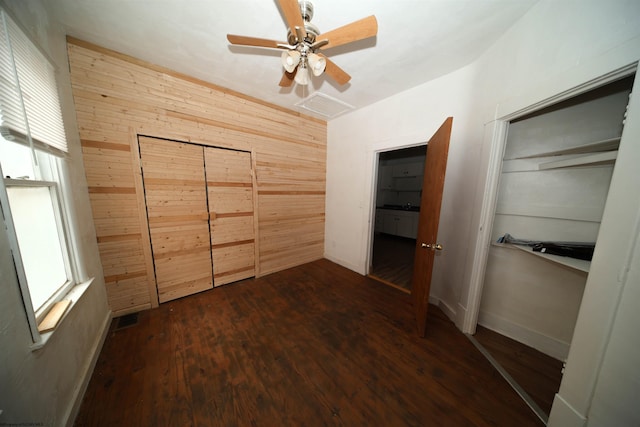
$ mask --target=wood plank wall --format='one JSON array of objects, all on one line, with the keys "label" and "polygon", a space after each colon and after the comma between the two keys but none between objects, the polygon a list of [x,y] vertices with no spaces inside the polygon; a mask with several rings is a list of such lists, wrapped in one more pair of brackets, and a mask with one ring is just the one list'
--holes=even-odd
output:
[{"label": "wood plank wall", "polygon": [[326,122],[269,104],[80,40],[68,37],[68,48],[72,85],[90,195],[110,306],[115,315],[147,309],[158,305],[146,219],[141,186],[137,136],[143,135],[251,152],[256,175],[257,255],[257,275],[263,275],[322,258],[324,246],[324,212],[326,157]]}]

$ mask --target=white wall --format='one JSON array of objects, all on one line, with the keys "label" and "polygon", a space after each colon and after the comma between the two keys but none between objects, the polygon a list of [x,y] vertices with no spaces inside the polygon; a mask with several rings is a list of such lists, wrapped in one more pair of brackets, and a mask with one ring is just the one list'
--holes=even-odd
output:
[{"label": "white wall", "polygon": [[91,364],[100,347],[110,316],[105,293],[102,269],[98,252],[84,172],[68,73],[65,36],[55,24],[49,21],[44,2],[37,0],[27,1],[14,0],[4,2],[8,9],[36,38],[43,49],[47,50],[58,66],[60,93],[71,158],[69,172],[72,190],[79,253],[82,260],[82,274],[96,279],[64,319],[42,350],[30,351],[31,338],[16,278],[6,232],[3,226],[0,233],[0,331],[0,424],[37,423],[48,426],[64,425],[72,414],[85,379],[91,374]]},{"label": "white wall", "polygon": [[[361,273],[366,271],[372,191],[374,150],[403,146],[427,139],[447,116],[454,116],[452,137],[438,239],[445,249],[436,259],[431,294],[452,309],[457,325],[461,327],[474,291],[471,287],[472,270],[476,251],[476,238],[480,230],[480,215],[483,202],[492,137],[485,137],[485,126],[490,133],[493,119],[504,117],[637,61],[640,57],[640,2],[619,0],[603,2],[599,0],[541,0],[498,41],[474,63],[448,75],[331,121],[328,126],[327,197],[325,248],[326,257]],[[568,369],[575,373],[563,382],[568,405],[575,403],[576,414],[587,414],[593,383],[579,390],[584,383],[579,380],[578,363],[581,358],[589,358],[582,351],[590,340],[604,341],[608,332],[599,331],[597,336],[572,346],[573,360],[570,353]],[[586,332],[580,324],[588,324],[596,307],[590,307],[585,314],[580,314],[575,334]],[[637,182],[628,181],[628,188],[637,188]],[[594,360],[584,365],[593,370]]]},{"label": "white wall", "polygon": [[[369,222],[372,218],[375,158],[375,152],[415,145],[426,142],[449,115],[454,117],[447,176],[446,180],[439,237],[447,249],[439,255],[434,274],[435,294],[447,295],[451,301],[460,296],[448,292],[459,290],[454,284],[461,281],[467,246],[465,241],[460,239],[468,234],[470,211],[464,207],[468,199],[473,198],[473,188],[465,187],[464,180],[472,180],[476,168],[469,170],[465,165],[479,147],[481,137],[473,141],[465,133],[469,119],[468,105],[465,100],[472,88],[473,74],[471,68],[465,68],[427,84],[332,121],[328,125],[327,176],[327,212],[325,233],[325,257],[362,274],[366,273],[366,264],[370,234]],[[458,266],[458,271],[448,275],[441,267],[446,265]]]}]

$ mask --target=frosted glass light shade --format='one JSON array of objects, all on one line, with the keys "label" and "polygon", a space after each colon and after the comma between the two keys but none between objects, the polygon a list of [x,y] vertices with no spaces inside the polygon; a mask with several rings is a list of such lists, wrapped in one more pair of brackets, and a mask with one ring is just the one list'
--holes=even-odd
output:
[{"label": "frosted glass light shade", "polygon": [[282,64],[286,71],[290,73],[299,65],[301,54],[297,51],[285,51],[281,56]]},{"label": "frosted glass light shade", "polygon": [[294,79],[297,84],[303,85],[307,85],[309,82],[309,75],[308,70],[306,66],[302,66],[305,64],[301,64],[296,74]]},{"label": "frosted glass light shade", "polygon": [[308,55],[308,62],[312,72],[316,76],[320,76],[324,71],[326,67],[326,62],[325,58],[318,55],[314,53]]}]

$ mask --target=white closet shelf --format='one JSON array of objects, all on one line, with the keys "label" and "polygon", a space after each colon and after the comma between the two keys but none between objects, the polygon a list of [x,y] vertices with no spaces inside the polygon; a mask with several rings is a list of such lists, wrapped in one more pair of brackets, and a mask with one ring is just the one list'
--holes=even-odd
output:
[{"label": "white closet shelf", "polygon": [[516,249],[531,255],[539,257],[549,261],[555,263],[580,271],[588,273],[590,268],[591,262],[574,258],[547,254],[533,251],[530,247],[523,245],[508,244],[492,242],[492,245],[502,247]]},{"label": "white closet shelf", "polygon": [[568,167],[604,164],[614,164],[617,157],[618,151],[606,151],[604,152],[599,152],[591,154],[582,155],[567,159],[557,160],[541,163],[538,166],[539,170],[544,170]]},{"label": "white closet shelf", "polygon": [[585,154],[603,152],[612,151],[616,151],[619,146],[621,138],[617,137],[572,147],[525,156],[519,157],[516,159],[526,159],[540,157],[545,157],[570,154]]}]

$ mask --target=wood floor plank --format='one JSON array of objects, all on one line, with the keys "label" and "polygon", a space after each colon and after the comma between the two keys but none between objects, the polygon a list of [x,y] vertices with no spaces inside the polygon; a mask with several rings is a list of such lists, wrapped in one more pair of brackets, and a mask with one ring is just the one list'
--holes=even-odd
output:
[{"label": "wood floor plank", "polygon": [[324,260],[320,260],[256,279],[249,279],[163,304],[158,308],[140,313],[138,325],[118,330],[112,327],[100,356],[75,423],[79,426],[135,425],[140,426],[320,426],[330,425],[361,426],[414,426],[435,425],[458,426],[538,426],[542,425],[525,404],[468,340],[436,307],[431,308],[426,339],[417,337],[409,295]]},{"label": "wood floor plank", "polygon": [[478,325],[475,337],[478,341],[531,397],[546,414],[550,413],[555,395],[559,389],[562,378],[563,362],[546,355],[537,350],[498,333]]},{"label": "wood floor plank", "polygon": [[415,252],[416,240],[382,233],[376,233],[374,238],[373,249],[373,256],[371,269],[369,273],[371,276],[391,285],[410,292]]}]

